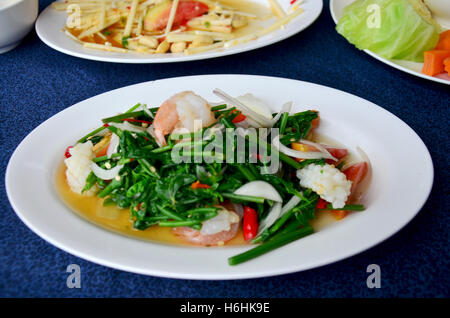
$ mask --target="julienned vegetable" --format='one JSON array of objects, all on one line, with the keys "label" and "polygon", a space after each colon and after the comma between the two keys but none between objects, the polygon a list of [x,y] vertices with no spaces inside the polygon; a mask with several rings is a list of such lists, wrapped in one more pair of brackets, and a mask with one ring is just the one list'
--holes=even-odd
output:
[{"label": "julienned vegetable", "polygon": [[357,0],[344,8],[343,14],[336,27],[337,32],[343,36],[351,43],[361,50],[367,49],[385,58],[423,62],[424,58],[423,53],[434,48],[438,42],[440,29],[439,25],[432,18],[431,13],[422,0]]},{"label": "julienned vegetable", "polygon": [[[278,114],[272,114],[268,105],[251,94],[233,97],[222,91],[214,91],[224,98],[224,103],[213,107],[205,100],[192,92],[181,92],[168,99],[159,107],[149,109],[146,105],[137,104],[125,113],[102,119],[103,125],[80,139],[77,143],[66,150],[66,179],[72,191],[84,195],[95,195],[106,205],[114,205],[129,210],[134,229],[141,231],[158,226],[171,229],[171,233],[183,241],[204,246],[223,245],[240,234],[251,244],[262,244],[251,250],[228,260],[231,266],[248,260],[312,233],[311,220],[315,218],[316,210],[330,210],[333,214],[344,213],[337,211],[362,211],[364,207],[355,203],[352,196],[370,166],[365,163],[347,166],[342,173],[339,169],[345,165],[347,150],[326,145],[313,141],[314,129],[320,124],[318,111],[289,112],[293,103],[286,103]],[[254,130],[253,138],[250,128],[263,126],[280,130]],[[271,160],[278,157],[281,162],[270,170]],[[249,155],[241,161],[237,161],[243,149]],[[232,153],[232,161],[228,156],[229,150],[242,149]]]},{"label": "julienned vegetable", "polygon": [[[87,48],[122,53],[158,54],[175,53],[194,54],[210,50],[224,48],[250,41],[281,28],[303,12],[300,1],[290,6],[290,12],[286,14],[276,0],[269,0],[267,8],[252,1],[242,0],[234,2],[218,0],[113,0],[67,0],[52,2],[52,8],[69,14],[64,30],[65,34],[77,43]],[[77,7],[78,20],[71,12]],[[269,26],[265,23],[269,18],[273,18]]]}]

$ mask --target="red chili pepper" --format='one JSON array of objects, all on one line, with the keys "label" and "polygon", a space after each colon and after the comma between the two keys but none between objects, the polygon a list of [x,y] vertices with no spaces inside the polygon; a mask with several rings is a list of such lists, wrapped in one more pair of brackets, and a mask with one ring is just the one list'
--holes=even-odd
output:
[{"label": "red chili pepper", "polygon": [[244,238],[246,241],[250,240],[256,236],[258,232],[258,226],[259,228],[258,219],[258,215],[257,211],[249,207],[245,206],[244,208],[243,225],[243,230]]},{"label": "red chili pepper", "polygon": [[291,0],[290,3],[290,5],[292,5],[298,0]]},{"label": "red chili pepper", "polygon": [[71,157],[70,150],[72,147],[73,149],[73,146],[69,146],[69,148],[68,146],[65,152],[65,156],[66,158],[70,158]]},{"label": "red chili pepper", "polygon": [[319,199],[317,203],[316,208],[317,209],[325,209],[327,206],[327,202],[324,200],[320,198]]},{"label": "red chili pepper", "polygon": [[212,186],[208,186],[210,185],[199,183],[201,182],[197,180],[197,181],[192,184],[191,187],[193,189],[199,189],[199,188],[203,189],[207,189],[211,187]]},{"label": "red chili pepper", "polygon": [[[240,112],[239,113],[232,121],[233,123],[237,123],[242,121],[246,119],[246,116],[244,115]],[[231,113],[236,112],[236,110],[234,111]]]},{"label": "red chili pepper", "polygon": [[110,126],[108,123],[105,123],[103,126],[106,128]]},{"label": "red chili pepper", "polygon": [[127,119],[122,119],[122,121],[134,122],[145,123],[150,125],[153,123],[149,121],[135,119],[131,118],[125,118]]}]

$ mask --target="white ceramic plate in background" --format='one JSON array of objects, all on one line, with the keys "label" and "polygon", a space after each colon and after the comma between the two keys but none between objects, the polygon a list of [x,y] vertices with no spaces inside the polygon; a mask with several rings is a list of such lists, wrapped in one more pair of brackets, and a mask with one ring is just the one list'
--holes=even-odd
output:
[{"label": "white ceramic plate in background", "polygon": [[[445,84],[450,85],[450,77],[445,73],[439,74],[435,76],[429,76],[422,73],[423,63],[419,63],[408,61],[398,60],[394,60],[386,59],[368,50],[363,51],[380,61],[390,66],[410,74],[429,80],[439,82]],[[336,24],[342,16],[343,9],[348,5],[356,0],[330,0],[330,9],[332,17]]]},{"label": "white ceramic plate in background", "polygon": [[[16,149],[9,162],[6,173],[6,187],[9,200],[20,219],[37,234],[52,244],[72,254],[99,264],[131,272],[167,277],[191,279],[235,279],[261,277],[288,273],[309,269],[334,262],[361,252],[383,241],[401,229],[418,213],[429,195],[433,180],[433,166],[428,150],[417,134],[402,121],[382,108],[358,97],[330,88],[305,82],[279,78],[241,75],[206,75],[175,78],[137,84],[108,92],[83,101],[57,114],[40,125],[27,136]],[[143,241],[120,235],[99,227],[80,217],[66,206],[59,197],[55,189],[54,179],[57,165],[61,162],[65,149],[82,135],[98,125],[101,118],[124,111],[131,105],[142,102],[155,107],[175,93],[185,90],[192,90],[211,101],[218,100],[212,93],[213,88],[220,88],[232,95],[239,95],[250,92],[268,102],[275,110],[287,101],[294,101],[294,112],[313,108],[321,112],[320,132],[346,145],[353,152],[358,145],[368,154],[373,167],[373,177],[364,199],[367,208],[364,212],[352,214],[314,234],[251,261],[235,266],[228,266],[227,258],[248,249],[250,247],[216,247],[204,248],[168,245]]]},{"label": "white ceramic plate in background", "polygon": [[[296,34],[306,28],[317,19],[321,12],[323,7],[323,0],[306,0],[301,6],[305,11],[295,18],[282,29],[279,29],[267,35],[247,43],[226,48],[218,49],[192,55],[176,54],[149,54],[109,52],[98,50],[85,48],[68,37],[61,30],[64,26],[66,22],[66,13],[57,11],[48,6],[40,15],[36,23],[36,32],[43,42],[54,49],[66,54],[82,58],[106,62],[127,63],[162,63],[177,62],[199,60],[235,54],[263,47],[283,40]],[[286,11],[290,4],[290,0],[280,0],[279,2]],[[267,5],[267,0],[251,0],[251,1]]]}]

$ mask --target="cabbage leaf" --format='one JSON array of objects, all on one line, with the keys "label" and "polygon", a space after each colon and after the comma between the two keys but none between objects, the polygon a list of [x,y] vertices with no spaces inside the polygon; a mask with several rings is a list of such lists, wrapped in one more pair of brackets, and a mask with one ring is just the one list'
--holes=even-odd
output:
[{"label": "cabbage leaf", "polygon": [[423,62],[423,53],[434,48],[439,40],[439,35],[440,27],[431,16],[431,13],[421,0],[358,0],[344,8],[343,14],[336,27],[337,32],[343,36],[351,43],[361,50],[367,49],[385,58],[391,59],[406,60],[417,62]]}]

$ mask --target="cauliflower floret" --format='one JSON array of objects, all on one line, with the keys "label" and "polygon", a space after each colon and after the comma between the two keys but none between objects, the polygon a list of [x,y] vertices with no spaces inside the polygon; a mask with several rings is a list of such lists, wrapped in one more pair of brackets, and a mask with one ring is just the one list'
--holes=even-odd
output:
[{"label": "cauliflower floret", "polygon": [[311,164],[297,171],[297,176],[300,180],[300,186],[311,189],[321,196],[321,198],[328,202],[332,203],[333,208],[338,209],[344,207],[348,197],[350,195],[352,182],[348,180],[344,174],[332,165],[326,164],[322,166],[315,164]]},{"label": "cauliflower floret", "polygon": [[[78,144],[69,150],[71,156],[64,161],[67,168],[66,171],[66,178],[69,185],[72,191],[81,194],[86,182],[86,178],[87,178],[91,171],[90,165],[94,156],[92,149],[93,145],[91,141],[86,141],[88,142]],[[97,190],[95,186],[88,191],[84,193],[88,195],[93,195]]]}]

